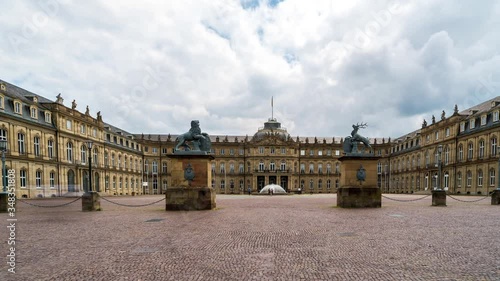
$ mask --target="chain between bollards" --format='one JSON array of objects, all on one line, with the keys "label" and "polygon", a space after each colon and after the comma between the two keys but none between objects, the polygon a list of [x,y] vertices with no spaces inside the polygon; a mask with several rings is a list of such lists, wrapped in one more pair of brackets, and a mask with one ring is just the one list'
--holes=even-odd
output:
[{"label": "chain between bollards", "polygon": [[81,199],[81,197],[79,197],[74,200],[70,202],[59,205],[39,205],[27,202],[21,199],[16,199],[16,201],[19,201],[25,204],[37,207],[46,208],[53,208],[65,206],[73,203]]},{"label": "chain between bollards", "polygon": [[421,200],[430,196],[432,195],[426,195],[420,198],[407,200],[396,199],[392,198],[382,195],[382,197],[387,198],[385,199],[401,202],[411,202]]},{"label": "chain between bollards", "polygon": [[124,204],[111,201],[112,200],[107,199],[104,197],[99,197],[102,199],[110,203],[121,206],[128,207],[142,207],[152,205],[160,202],[164,200],[166,199],[164,198],[163,198],[157,201],[145,204],[135,205]]},{"label": "chain between bollards", "polygon": [[482,199],[472,200],[462,200],[454,197],[450,195],[446,195],[453,199],[460,202],[471,203],[478,202],[483,200],[489,197],[489,195],[487,195],[481,198]]}]

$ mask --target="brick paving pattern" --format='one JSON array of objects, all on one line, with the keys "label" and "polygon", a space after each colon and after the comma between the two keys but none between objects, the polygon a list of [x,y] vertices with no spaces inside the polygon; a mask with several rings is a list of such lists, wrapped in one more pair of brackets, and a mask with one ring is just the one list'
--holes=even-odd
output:
[{"label": "brick paving pattern", "polygon": [[[448,207],[431,207],[431,197],[408,203],[384,200],[380,209],[336,209],[336,195],[317,195],[272,196],[217,195],[217,209],[212,211],[164,212],[164,201],[147,207],[127,208],[101,200],[102,212],[81,213],[81,201],[59,208],[37,208],[19,202],[17,206],[17,263],[15,275],[8,273],[5,261],[0,266],[0,280],[255,280],[500,280],[500,206],[490,206],[490,198],[474,203],[463,203],[448,198]],[[0,254],[6,261],[8,236],[6,214],[0,214]],[[111,200],[125,204],[142,204],[161,199],[158,195],[135,197],[106,197]],[[70,198],[28,200],[30,203],[50,205],[68,202]],[[385,195],[405,200],[423,197],[420,195]],[[479,197],[458,197],[465,200],[473,200]]]}]

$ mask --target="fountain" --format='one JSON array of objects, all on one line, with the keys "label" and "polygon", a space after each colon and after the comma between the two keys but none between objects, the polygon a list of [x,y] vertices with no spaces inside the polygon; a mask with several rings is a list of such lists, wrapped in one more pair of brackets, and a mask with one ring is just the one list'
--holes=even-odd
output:
[{"label": "fountain", "polygon": [[286,192],[281,186],[274,184],[271,184],[267,185],[258,193],[263,194],[267,194],[269,193],[269,189],[272,187],[274,191],[274,194],[286,194]]}]

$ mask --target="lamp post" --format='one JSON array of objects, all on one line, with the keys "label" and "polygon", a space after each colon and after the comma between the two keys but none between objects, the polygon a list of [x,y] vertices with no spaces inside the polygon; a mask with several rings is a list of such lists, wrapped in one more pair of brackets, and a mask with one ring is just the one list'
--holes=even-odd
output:
[{"label": "lamp post", "polygon": [[7,176],[5,162],[5,154],[7,150],[7,141],[5,140],[0,140],[0,150],[2,154],[1,158],[2,162],[2,184],[3,190],[2,188],[2,193],[6,193],[7,191]]},{"label": "lamp post", "polygon": [[7,192],[7,176],[5,164],[5,154],[7,150],[7,141],[5,140],[0,140],[0,146],[2,165],[2,192],[0,192],[0,213],[6,213],[8,209],[8,202],[9,204],[8,198],[9,194]]},{"label": "lamp post", "polygon": [[[498,163],[498,168],[497,185],[497,189],[496,187],[497,192],[500,192],[500,158],[499,156]],[[498,146],[497,149],[497,154],[498,152],[500,156],[500,146]]]},{"label": "lamp post", "polygon": [[442,166],[441,161],[442,145],[439,145],[438,148],[438,168],[437,185],[437,190],[442,190],[441,185],[441,172]]},{"label": "lamp post", "polygon": [[92,168],[91,164],[92,156],[92,148],[93,142],[89,140],[88,142],[87,140],[87,145],[89,152],[88,160],[89,164],[89,186],[87,190],[87,193],[92,192]]}]

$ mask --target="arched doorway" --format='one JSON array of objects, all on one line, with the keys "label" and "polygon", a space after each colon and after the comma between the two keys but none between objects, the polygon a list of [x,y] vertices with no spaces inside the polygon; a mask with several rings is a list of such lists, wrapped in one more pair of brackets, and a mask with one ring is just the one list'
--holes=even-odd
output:
[{"label": "arched doorway", "polygon": [[75,192],[75,174],[73,170],[68,170],[67,176],[68,188],[68,192]]}]

